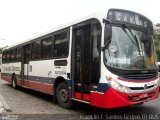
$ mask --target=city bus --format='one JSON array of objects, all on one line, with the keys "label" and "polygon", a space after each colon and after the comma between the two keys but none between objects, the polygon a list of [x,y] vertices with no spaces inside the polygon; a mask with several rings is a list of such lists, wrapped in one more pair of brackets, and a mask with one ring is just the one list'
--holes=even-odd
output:
[{"label": "city bus", "polygon": [[141,104],[159,97],[159,84],[157,60],[153,40],[153,24],[148,18],[138,13],[127,10],[119,9],[113,9],[109,9],[104,13],[94,13],[80,19],[64,25],[25,41],[3,49],[2,62],[2,79],[10,83],[13,88],[22,87],[34,90],[51,95],[53,95],[54,100],[58,101],[59,105],[65,108],[71,108],[74,101],[77,101],[101,108],[115,108],[129,106],[137,104]]}]

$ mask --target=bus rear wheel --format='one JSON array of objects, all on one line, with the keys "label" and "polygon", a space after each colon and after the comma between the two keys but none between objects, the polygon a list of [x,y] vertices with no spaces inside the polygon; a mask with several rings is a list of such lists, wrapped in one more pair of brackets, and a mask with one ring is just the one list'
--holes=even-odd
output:
[{"label": "bus rear wheel", "polygon": [[12,86],[15,90],[16,89],[18,88],[17,84],[16,77],[17,76],[13,75],[12,80]]},{"label": "bus rear wheel", "polygon": [[73,103],[72,102],[72,101],[69,94],[69,89],[66,83],[64,82],[60,83],[57,87],[56,92],[56,97],[59,104],[61,106],[65,108],[71,108]]}]

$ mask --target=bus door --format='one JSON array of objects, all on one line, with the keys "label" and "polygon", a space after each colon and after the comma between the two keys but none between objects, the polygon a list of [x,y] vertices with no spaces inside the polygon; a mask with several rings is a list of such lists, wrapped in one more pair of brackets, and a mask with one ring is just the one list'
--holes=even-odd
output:
[{"label": "bus door", "polygon": [[84,101],[90,101],[90,67],[90,54],[91,40],[91,25],[88,25],[74,29],[73,30],[73,43],[72,60],[72,81],[72,95],[73,99],[78,99]]},{"label": "bus door", "polygon": [[23,46],[22,53],[22,65],[21,66],[22,70],[21,74],[22,78],[22,86],[26,87],[30,87],[28,86],[28,82],[29,78],[28,80],[29,70],[29,64],[30,56],[31,48],[30,44]]}]

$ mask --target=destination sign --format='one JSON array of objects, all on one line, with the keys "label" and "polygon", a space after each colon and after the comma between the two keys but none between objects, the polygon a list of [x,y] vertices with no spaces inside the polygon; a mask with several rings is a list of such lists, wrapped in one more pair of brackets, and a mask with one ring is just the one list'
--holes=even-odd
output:
[{"label": "destination sign", "polygon": [[133,12],[123,10],[119,10],[113,9],[114,10],[110,10],[108,13],[108,17],[107,18],[111,20],[116,21],[123,22],[136,25],[148,28],[149,26],[149,29],[152,25],[152,23],[148,19],[141,15]]}]

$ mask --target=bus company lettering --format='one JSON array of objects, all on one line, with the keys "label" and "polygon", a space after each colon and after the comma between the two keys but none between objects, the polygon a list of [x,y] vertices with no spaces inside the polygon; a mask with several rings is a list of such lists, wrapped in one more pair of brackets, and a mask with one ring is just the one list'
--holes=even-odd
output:
[{"label": "bus company lettering", "polygon": [[131,64],[130,59],[125,57],[123,58],[119,58],[109,57],[109,61],[110,63],[114,63],[115,65],[115,63],[126,64],[130,65]]},{"label": "bus company lettering", "polygon": [[11,66],[13,67],[10,66],[8,67],[4,67],[4,71],[20,71],[20,67]]}]

